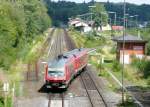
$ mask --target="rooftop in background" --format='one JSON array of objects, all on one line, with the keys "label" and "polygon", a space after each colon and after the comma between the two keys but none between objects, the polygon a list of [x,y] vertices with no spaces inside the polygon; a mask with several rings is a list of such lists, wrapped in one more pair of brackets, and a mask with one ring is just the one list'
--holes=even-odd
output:
[{"label": "rooftop in background", "polygon": [[112,30],[123,30],[125,28],[122,26],[112,26]]},{"label": "rooftop in background", "polygon": [[[130,35],[125,35],[124,38],[125,42],[135,42],[142,43],[146,43],[147,41],[142,39],[141,37]],[[123,36],[118,36],[120,37],[115,37],[111,40],[118,42],[123,42]]]}]

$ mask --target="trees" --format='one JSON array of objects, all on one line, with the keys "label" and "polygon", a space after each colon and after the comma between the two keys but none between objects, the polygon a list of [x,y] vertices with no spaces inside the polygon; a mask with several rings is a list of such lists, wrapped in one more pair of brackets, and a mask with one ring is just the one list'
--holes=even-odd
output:
[{"label": "trees", "polygon": [[36,0],[24,0],[17,2],[17,1],[12,3],[12,1],[11,0],[9,1],[1,1],[0,6],[0,67],[3,67],[8,69],[9,65],[14,62],[17,58],[21,58],[23,55],[24,57],[26,53],[25,53],[21,56],[21,54],[20,54],[25,48],[26,47],[31,46],[28,44],[31,44],[34,38],[35,38],[41,33],[48,27],[50,26],[50,19],[48,15],[47,16],[47,11],[43,4],[40,1]]},{"label": "trees", "polygon": [[15,57],[16,59],[16,52],[15,52],[16,50],[18,39],[22,36],[23,32],[23,30],[22,29],[24,24],[20,22],[21,18],[18,14],[19,14],[19,11],[15,8],[10,3],[6,2],[2,2],[0,5],[1,14],[0,15],[0,60],[1,58],[0,63],[0,65],[3,66],[8,67],[9,63],[11,63],[14,59]]},{"label": "trees", "polygon": [[[72,17],[76,17],[78,15],[84,14],[89,12],[89,6],[93,5],[93,3],[92,2],[86,3],[77,3],[73,2],[61,1],[55,2],[51,0],[44,0],[46,5],[47,5],[48,10],[48,14],[51,16],[52,16],[53,21],[53,25],[59,25],[59,23],[62,23],[67,24],[68,20],[68,18]],[[138,15],[138,21],[142,22],[145,21],[149,21],[150,17],[149,11],[150,9],[150,5],[142,4],[144,5],[139,5],[131,4],[127,3],[127,13],[132,16],[137,15]],[[117,24],[122,25],[123,25],[123,20],[120,18],[123,18],[123,4],[121,3],[112,3],[108,2],[106,3],[102,2],[104,3],[96,3],[99,4],[103,4],[102,8],[103,7],[105,7],[107,11],[109,11],[116,12],[117,16]],[[108,16],[112,19],[111,22],[114,23],[114,15],[112,14],[108,14],[111,16]],[[131,21],[135,22],[137,21],[136,16],[135,18],[131,18],[128,20],[133,20]]]},{"label": "trees", "polygon": [[49,17],[48,18],[46,11],[47,13],[47,11],[43,4],[40,3],[42,2],[35,0],[28,0],[30,1],[26,1],[22,3],[22,4],[24,8],[25,17],[26,21],[25,19],[26,23],[26,36],[33,38],[32,37],[32,36],[36,36],[38,34],[43,32],[46,28],[50,26],[50,22]]},{"label": "trees", "polygon": [[48,10],[48,14],[52,17],[53,23],[54,26],[58,26],[62,23],[63,24],[67,24],[68,20],[68,18],[75,17],[80,14],[83,14],[88,12],[89,11],[88,8],[88,4],[84,3],[78,3],[63,1],[54,2],[49,0],[44,0],[46,5],[47,5]]},{"label": "trees", "polygon": [[97,27],[97,28],[107,24],[108,22],[108,15],[103,4],[99,3],[96,3],[92,9],[91,10],[92,13],[94,14],[93,17],[95,23],[95,27]]}]

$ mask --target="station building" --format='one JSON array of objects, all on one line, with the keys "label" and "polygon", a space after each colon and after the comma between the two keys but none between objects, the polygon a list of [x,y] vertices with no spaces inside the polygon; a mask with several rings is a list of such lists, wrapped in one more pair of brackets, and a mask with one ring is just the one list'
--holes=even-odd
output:
[{"label": "station building", "polygon": [[[145,55],[145,49],[147,41],[142,39],[141,37],[130,35],[125,35],[124,38],[125,43],[124,48],[124,63],[126,64],[130,64],[132,61],[133,56],[137,57],[138,58],[143,58]],[[116,42],[117,42],[116,57],[120,62],[121,63],[123,63],[123,36],[118,36],[120,37],[114,37],[112,40]]]}]

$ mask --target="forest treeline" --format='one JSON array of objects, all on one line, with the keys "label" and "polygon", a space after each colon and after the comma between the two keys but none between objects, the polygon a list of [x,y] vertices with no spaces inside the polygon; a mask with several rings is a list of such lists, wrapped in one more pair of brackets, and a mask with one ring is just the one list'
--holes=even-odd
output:
[{"label": "forest treeline", "polygon": [[50,26],[51,22],[51,20],[47,13],[47,10],[43,2],[42,2],[38,0],[10,0],[4,1],[6,0],[0,0],[0,67],[2,67],[6,69],[8,69],[11,63],[12,63],[17,59],[22,58],[26,55],[29,50],[30,46],[35,38],[39,36],[41,34]]},{"label": "forest treeline", "polygon": [[[93,2],[85,3],[86,2],[80,3],[70,2],[66,1],[62,1],[54,2],[50,0],[44,0],[47,6],[48,10],[48,14],[53,17],[51,18],[56,21],[53,21],[53,25],[55,25],[57,26],[63,23],[64,24],[66,24],[68,22],[68,18],[77,16],[78,15],[83,14],[89,12],[90,12],[90,10],[89,6],[94,5],[94,3]],[[150,9],[150,5],[145,4],[141,5],[139,5],[131,4],[127,3],[127,8],[126,10],[127,14],[132,15],[130,16],[137,15],[138,15],[138,21],[140,22],[149,21],[150,19],[150,15],[149,13]],[[104,6],[105,7],[107,11],[112,11],[117,13],[117,20],[119,20],[119,18],[123,18],[123,4],[121,3],[117,3],[103,2]],[[110,16],[112,19],[113,22],[114,17],[115,16],[111,14]],[[130,20],[136,20],[136,17],[135,17]]]}]

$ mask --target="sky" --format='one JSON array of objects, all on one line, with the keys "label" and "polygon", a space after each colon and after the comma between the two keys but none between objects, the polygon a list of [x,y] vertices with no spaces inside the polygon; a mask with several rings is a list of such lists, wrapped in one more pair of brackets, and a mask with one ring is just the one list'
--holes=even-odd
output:
[{"label": "sky", "polygon": [[[126,2],[129,2],[130,3],[138,4],[139,6],[140,4],[150,4],[150,0],[126,0]],[[123,2],[124,0],[109,0],[109,2],[115,2],[115,3],[118,3],[118,2]],[[64,1],[83,2],[84,0],[64,0]],[[108,0],[94,0],[99,2],[107,2]],[[85,2],[88,2],[92,0],[85,0]],[[58,1],[58,0],[54,0],[54,1]],[[52,0],[53,1],[53,0]],[[60,0],[61,1],[61,0]]]}]

